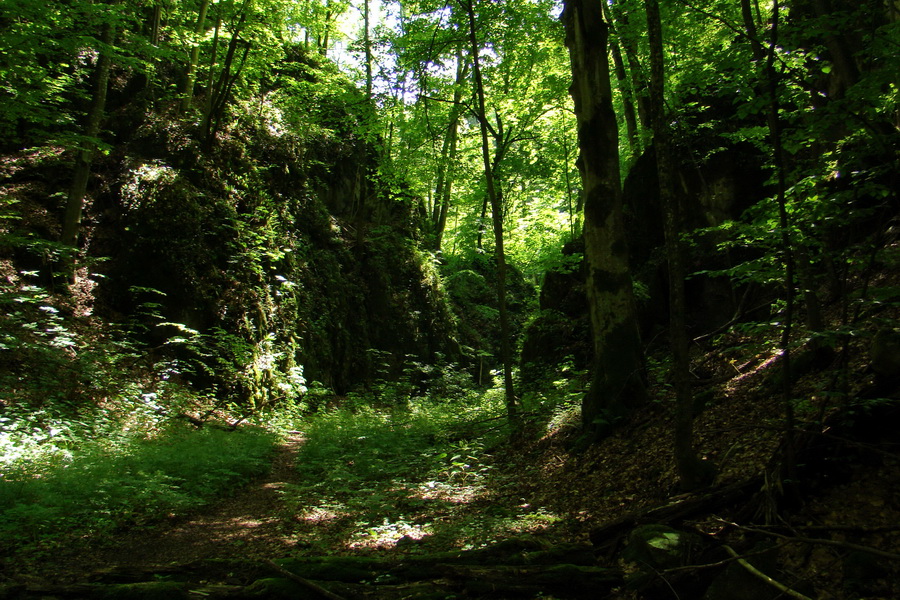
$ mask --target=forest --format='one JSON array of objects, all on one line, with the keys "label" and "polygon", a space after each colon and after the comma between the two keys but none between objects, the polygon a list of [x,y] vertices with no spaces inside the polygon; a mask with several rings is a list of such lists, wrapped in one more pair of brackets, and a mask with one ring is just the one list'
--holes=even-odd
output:
[{"label": "forest", "polygon": [[900,598],[900,3],[884,0],[0,0],[0,599],[470,599],[851,600]]}]

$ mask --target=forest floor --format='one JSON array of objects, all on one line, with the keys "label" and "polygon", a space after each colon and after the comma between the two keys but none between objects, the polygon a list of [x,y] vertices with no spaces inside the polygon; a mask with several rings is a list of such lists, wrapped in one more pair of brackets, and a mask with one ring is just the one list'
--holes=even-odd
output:
[{"label": "forest floor", "polygon": [[[528,422],[524,434],[485,445],[457,440],[446,470],[414,472],[380,467],[379,457],[372,458],[367,478],[334,478],[305,464],[302,449],[311,442],[304,431],[289,432],[274,453],[270,471],[212,505],[150,525],[74,541],[14,566],[17,582],[75,583],[111,567],[151,571],[162,565],[184,565],[206,560],[259,561],[289,557],[365,556],[396,560],[454,550],[472,550],[517,537],[538,540],[544,548],[570,544],[591,545],[590,531],[630,516],[640,523],[642,513],[692,497],[680,492],[672,450],[672,413],[665,380],[654,382],[655,400],[601,443],[576,451],[580,431],[577,407]],[[865,421],[865,431],[838,431],[839,436],[853,435],[856,441],[835,447],[827,427],[801,483],[803,498],[798,505],[774,515],[746,515],[739,512],[752,498],[712,511],[703,511],[678,525],[733,545],[746,541],[742,526],[778,525],[770,531],[792,538],[779,545],[779,566],[786,585],[803,584],[821,600],[900,597],[900,570],[895,559],[859,574],[851,559],[854,544],[896,556],[900,552],[900,459],[894,449],[899,412],[892,408],[891,421]],[[774,361],[763,353],[750,358],[710,355],[694,362],[698,372],[711,381],[703,410],[696,419],[696,445],[703,458],[719,466],[718,487],[745,481],[768,470],[782,440],[782,411],[777,393],[772,392]],[[820,412],[823,373],[810,373],[799,380],[794,393],[809,400],[798,412],[808,422]],[[862,357],[850,367],[852,373],[863,374]],[[656,597],[622,591],[618,598]],[[604,558],[602,566],[621,567],[615,558]],[[796,542],[801,537],[828,541],[822,543]],[[854,385],[859,389],[869,383],[861,375]],[[365,452],[351,447],[344,456]]]},{"label": "forest floor", "polygon": [[[83,581],[90,573],[113,567],[142,569],[209,559],[248,560],[341,555],[378,557],[390,560],[451,550],[468,550],[520,536],[538,540],[546,547],[574,543],[588,545],[590,529],[689,497],[679,492],[671,444],[672,419],[665,400],[649,405],[601,444],[575,452],[573,442],[578,437],[577,410],[548,421],[530,423],[526,435],[494,447],[470,449],[464,470],[440,479],[392,480],[389,470],[324,498],[298,459],[298,451],[306,441],[300,431],[288,436],[275,454],[270,472],[217,504],[140,530],[124,531],[102,539],[85,539],[69,548],[55,549],[52,557],[27,564],[20,580],[67,582]],[[789,584],[802,581],[821,599],[900,598],[897,562],[888,560],[870,572],[864,584],[850,589],[845,584],[852,576],[846,541],[896,554],[900,547],[900,458],[878,451],[845,456],[828,455],[822,472],[815,473],[802,505],[778,518],[790,536],[828,537],[835,545],[785,543],[778,552],[783,571],[791,573]],[[735,371],[735,376],[716,386],[696,424],[697,445],[703,457],[719,465],[718,486],[738,482],[764,472],[780,442],[780,411],[777,396],[766,392],[772,365],[761,358],[736,365],[717,360]],[[719,534],[740,506],[702,515],[682,524],[712,537]],[[800,381],[797,391],[815,400],[816,375]],[[639,597],[622,591],[621,598]]]},{"label": "forest floor", "polygon": [[83,580],[86,574],[113,566],[146,569],[156,565],[185,564],[204,559],[236,559],[261,556],[274,557],[290,554],[293,545],[291,536],[284,527],[285,516],[279,492],[287,485],[298,480],[301,476],[296,467],[297,449],[304,439],[297,434],[287,437],[274,455],[270,472],[241,489],[233,496],[189,514],[172,518],[148,528],[123,531],[109,538],[85,540],[69,548],[56,551],[54,561],[45,565],[47,573],[39,564],[32,576],[63,582]]}]

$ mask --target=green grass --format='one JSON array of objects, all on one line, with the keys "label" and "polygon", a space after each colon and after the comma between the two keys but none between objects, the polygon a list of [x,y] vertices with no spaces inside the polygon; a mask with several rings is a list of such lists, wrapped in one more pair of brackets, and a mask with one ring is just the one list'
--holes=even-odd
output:
[{"label": "green grass", "polygon": [[0,552],[42,547],[74,537],[103,535],[118,527],[145,524],[170,514],[196,507],[229,492],[246,480],[266,470],[277,436],[262,429],[249,427],[228,431],[208,427],[198,430],[179,422],[171,424],[149,439],[143,435],[124,435],[116,439],[68,440],[65,449],[54,446],[55,451],[22,456],[14,461],[8,461],[0,475]]},{"label": "green grass", "polygon": [[[37,555],[80,539],[101,540],[119,528],[151,525],[172,514],[180,514],[226,495],[269,467],[272,452],[280,437],[272,429],[301,430],[306,440],[299,448],[297,463],[301,483],[284,487],[284,500],[295,515],[328,514],[337,528],[320,527],[323,550],[330,551],[346,543],[397,539],[406,534],[469,539],[490,529],[474,515],[462,513],[498,479],[491,452],[509,437],[502,388],[460,393],[449,399],[400,396],[385,388],[372,395],[354,394],[338,409],[309,413],[287,406],[258,418],[268,427],[247,426],[233,432],[208,426],[198,430],[180,421],[162,418],[145,402],[123,403],[114,410],[107,406],[77,418],[38,412],[0,417],[0,556],[22,551]],[[548,415],[566,405],[566,389],[530,398],[527,409]],[[487,520],[508,528],[524,515],[501,511]]]},{"label": "green grass", "polygon": [[504,409],[501,395],[489,392],[481,398],[447,401],[419,398],[407,405],[383,409],[363,405],[359,408],[343,408],[312,416],[304,423],[297,423],[308,439],[301,449],[297,466],[320,486],[343,487],[345,483],[383,478],[399,478],[424,475],[430,472],[449,472],[461,457],[453,455],[464,451],[470,444],[483,444],[487,438],[502,436]]},{"label": "green grass", "polygon": [[402,537],[429,541],[431,550],[473,546],[489,540],[496,531],[521,528],[520,515],[511,509],[483,515],[485,498],[504,481],[494,463],[493,450],[508,442],[511,431],[507,423],[502,388],[474,391],[454,400],[416,398],[407,405],[385,406],[375,408],[362,397],[354,405],[312,415],[296,423],[306,439],[298,454],[297,466],[303,483],[286,489],[286,502],[301,519],[317,522],[315,527],[306,530],[305,542],[322,554],[351,549],[389,548]]}]

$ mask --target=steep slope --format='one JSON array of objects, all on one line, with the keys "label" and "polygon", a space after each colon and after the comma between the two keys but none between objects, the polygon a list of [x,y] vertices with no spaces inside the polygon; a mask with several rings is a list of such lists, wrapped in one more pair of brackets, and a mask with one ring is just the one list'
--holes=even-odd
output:
[{"label": "steep slope", "polygon": [[[260,406],[298,395],[310,380],[342,392],[363,381],[400,372],[406,360],[432,360],[436,353],[455,356],[454,325],[443,298],[441,283],[427,256],[417,249],[416,202],[401,189],[391,188],[380,176],[376,150],[366,139],[369,105],[331,65],[297,48],[276,70],[275,80],[267,82],[278,101],[234,104],[229,120],[211,143],[204,143],[200,124],[142,93],[126,97],[133,85],[125,73],[113,79],[108,124],[115,142],[94,167],[83,225],[83,256],[74,289],[82,306],[73,313],[124,323],[143,331],[141,342],[154,349],[149,359],[170,361],[170,370],[202,385],[214,385],[231,400]],[[58,221],[71,171],[71,155],[52,146],[8,155],[2,184],[13,206],[6,225],[7,244],[2,256],[8,294],[29,282],[51,287],[49,241],[58,238]]]}]

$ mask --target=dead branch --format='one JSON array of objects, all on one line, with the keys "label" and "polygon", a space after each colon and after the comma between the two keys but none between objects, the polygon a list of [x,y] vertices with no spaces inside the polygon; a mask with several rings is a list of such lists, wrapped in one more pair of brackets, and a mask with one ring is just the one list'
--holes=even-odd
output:
[{"label": "dead branch", "polygon": [[819,538],[811,538],[799,536],[789,536],[764,529],[742,526],[738,524],[719,519],[721,522],[745,531],[762,534],[797,543],[801,543],[839,547],[871,554],[877,556],[894,560],[900,560],[900,554],[893,553],[849,542]]},{"label": "dead branch", "polygon": [[731,556],[735,558],[737,562],[749,572],[784,593],[798,600],[812,600],[812,599],[794,590],[775,580],[752,565],[742,557],[733,549],[727,545],[722,546]]},{"label": "dead branch", "polygon": [[720,567],[725,566],[740,559],[745,559],[770,553],[786,545],[786,541],[772,548],[768,548],[758,551],[725,559],[712,563],[697,564],[671,568],[661,571],[664,575],[681,571],[700,570]]}]

